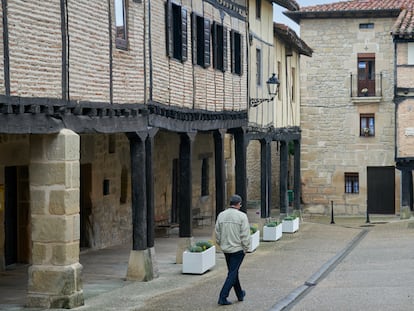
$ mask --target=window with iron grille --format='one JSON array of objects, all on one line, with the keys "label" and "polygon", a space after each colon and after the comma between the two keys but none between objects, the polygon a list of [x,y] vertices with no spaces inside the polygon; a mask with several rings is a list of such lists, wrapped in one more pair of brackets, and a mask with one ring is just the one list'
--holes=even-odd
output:
[{"label": "window with iron grille", "polygon": [[345,177],[344,175],[345,181],[345,193],[359,193],[359,174],[357,173],[345,173]]},{"label": "window with iron grille", "polygon": [[210,20],[207,19],[192,12],[192,48],[193,64],[195,64],[206,68],[211,65],[210,56],[210,37],[211,29]]},{"label": "window with iron grille", "polygon": [[125,3],[125,0],[115,0],[115,23],[116,29],[115,44],[116,48],[125,50],[128,48],[127,33],[127,11]]},{"label": "window with iron grille", "polygon": [[187,10],[179,5],[175,4],[170,1],[166,1],[166,34],[167,56],[178,60],[183,62],[187,60]]}]

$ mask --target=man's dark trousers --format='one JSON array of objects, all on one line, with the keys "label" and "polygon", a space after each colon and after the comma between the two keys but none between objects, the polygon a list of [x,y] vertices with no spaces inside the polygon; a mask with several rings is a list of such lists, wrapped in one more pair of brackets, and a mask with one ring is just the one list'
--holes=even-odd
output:
[{"label": "man's dark trousers", "polygon": [[219,299],[223,300],[226,299],[229,295],[231,289],[233,286],[238,298],[243,298],[241,286],[239,280],[239,269],[245,256],[244,251],[243,250],[233,253],[224,253],[227,265],[228,270],[228,274],[224,284],[220,293]]}]

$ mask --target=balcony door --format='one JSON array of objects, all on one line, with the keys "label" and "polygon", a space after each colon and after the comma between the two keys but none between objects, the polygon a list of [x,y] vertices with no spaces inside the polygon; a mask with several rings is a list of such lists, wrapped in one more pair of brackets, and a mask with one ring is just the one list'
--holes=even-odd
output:
[{"label": "balcony door", "polygon": [[375,96],[375,54],[371,53],[365,53],[361,54],[358,54],[358,96]]}]

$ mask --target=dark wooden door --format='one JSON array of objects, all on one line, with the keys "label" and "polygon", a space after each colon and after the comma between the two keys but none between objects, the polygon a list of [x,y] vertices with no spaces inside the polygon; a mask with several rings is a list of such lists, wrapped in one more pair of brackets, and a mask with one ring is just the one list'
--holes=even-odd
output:
[{"label": "dark wooden door", "polygon": [[375,58],[363,58],[358,60],[358,96],[375,96]]},{"label": "dark wooden door", "polygon": [[388,167],[367,167],[367,203],[368,213],[373,214],[395,214],[395,168],[392,166]]},{"label": "dark wooden door", "polygon": [[92,212],[91,191],[92,193],[92,165],[90,163],[82,164],[80,170],[80,248],[90,248],[93,236],[93,230],[90,217]]}]

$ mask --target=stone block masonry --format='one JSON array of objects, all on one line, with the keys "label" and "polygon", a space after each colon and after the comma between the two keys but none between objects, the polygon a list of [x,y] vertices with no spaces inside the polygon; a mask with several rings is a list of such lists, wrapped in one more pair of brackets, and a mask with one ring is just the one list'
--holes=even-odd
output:
[{"label": "stone block masonry", "polygon": [[30,196],[41,200],[31,200],[33,205],[31,210],[32,236],[32,258],[33,264],[29,270],[28,295],[28,307],[56,308],[73,308],[84,304],[81,278],[82,267],[79,261],[80,219],[79,212],[79,175],[80,141],[79,135],[69,130],[65,129],[56,135],[34,135],[31,139],[30,186]]}]

